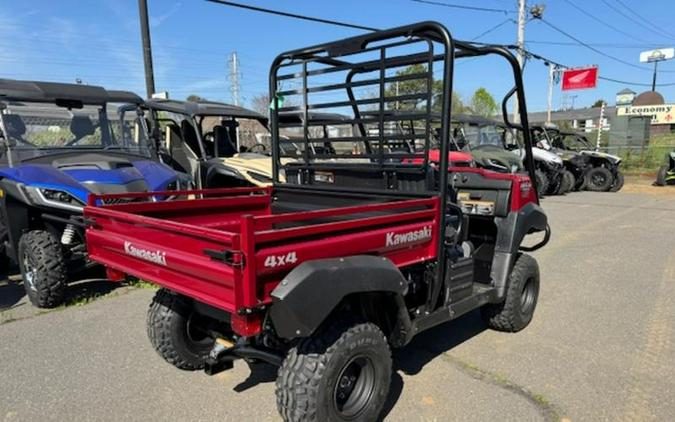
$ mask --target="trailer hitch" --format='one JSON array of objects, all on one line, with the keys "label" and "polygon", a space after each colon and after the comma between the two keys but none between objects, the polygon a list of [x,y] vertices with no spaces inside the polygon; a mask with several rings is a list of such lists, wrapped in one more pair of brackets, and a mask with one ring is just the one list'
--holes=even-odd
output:
[{"label": "trailer hitch", "polygon": [[266,362],[280,367],[283,361],[283,356],[266,349],[254,347],[241,340],[235,344],[234,342],[224,339],[218,338],[215,343],[205,362],[205,366],[204,370],[207,375],[213,375],[233,368],[233,363],[235,359],[257,360]]}]

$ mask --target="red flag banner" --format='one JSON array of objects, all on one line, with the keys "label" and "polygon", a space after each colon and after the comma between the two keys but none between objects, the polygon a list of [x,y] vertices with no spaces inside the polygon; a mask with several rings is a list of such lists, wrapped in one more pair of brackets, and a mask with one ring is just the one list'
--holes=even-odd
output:
[{"label": "red flag banner", "polygon": [[571,90],[595,88],[597,84],[598,74],[598,67],[589,67],[587,68],[568,69],[563,71],[562,80],[562,91]]}]

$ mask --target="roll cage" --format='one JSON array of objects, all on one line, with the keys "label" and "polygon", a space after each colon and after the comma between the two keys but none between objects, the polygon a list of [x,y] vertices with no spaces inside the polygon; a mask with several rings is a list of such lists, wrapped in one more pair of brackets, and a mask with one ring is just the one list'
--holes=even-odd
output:
[{"label": "roll cage", "polygon": [[[276,57],[270,69],[271,125],[273,169],[273,184],[276,189],[327,190],[348,193],[380,193],[431,196],[439,197],[439,227],[445,227],[450,218],[449,211],[458,207],[450,201],[449,153],[454,60],[491,55],[502,57],[511,66],[515,84],[502,100],[502,110],[506,126],[522,130],[525,149],[524,163],[536,193],[536,178],[521,69],[515,56],[507,48],[496,46],[480,46],[453,39],[444,25],[429,21],[376,32],[283,53]],[[347,156],[334,154],[309,155],[310,144],[315,142],[308,130],[309,112],[318,110],[338,110],[343,114],[350,114],[350,118],[341,121],[351,123],[358,128],[353,135],[331,140],[335,142],[363,143],[366,149]],[[279,114],[285,112],[301,112],[306,116],[301,122],[303,137],[297,141],[304,143],[304,155],[282,166],[279,129],[286,126],[279,121]],[[425,129],[420,133],[402,133],[394,136],[385,133],[385,122],[419,121]],[[412,154],[390,154],[385,151],[386,143],[410,140],[421,148]],[[429,156],[433,129],[440,131],[440,164],[432,167]],[[517,125],[509,121],[507,107],[509,99],[516,93],[521,124]],[[422,82],[418,91],[401,94],[390,91],[392,86],[409,81]],[[437,262],[445,262],[446,250],[444,242],[437,242]],[[433,89],[436,66],[441,75],[441,91],[435,94]],[[335,174],[357,174],[353,178],[345,177],[347,184],[335,185]],[[387,113],[401,103],[409,104],[409,112]],[[367,123],[377,123],[377,134],[371,134],[364,129]],[[436,280],[444,280],[446,270],[444,265],[439,265]],[[282,106],[287,97],[296,97],[298,105]],[[434,109],[441,113],[437,129],[432,123]],[[364,107],[376,112],[374,116],[364,116]],[[412,72],[402,72],[405,66],[416,66]],[[401,164],[406,159],[416,159],[414,164]],[[322,99],[324,94],[332,95],[331,101]],[[280,180],[280,171],[285,173],[285,183]]]}]

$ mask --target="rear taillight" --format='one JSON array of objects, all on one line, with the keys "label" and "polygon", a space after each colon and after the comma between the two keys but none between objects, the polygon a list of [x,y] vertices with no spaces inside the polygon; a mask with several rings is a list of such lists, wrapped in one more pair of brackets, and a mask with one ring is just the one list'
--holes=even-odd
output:
[{"label": "rear taillight", "polygon": [[244,315],[232,314],[231,319],[231,329],[237,334],[244,337],[249,337],[260,333],[262,329],[263,314],[259,313],[243,314]]},{"label": "rear taillight", "polygon": [[123,272],[109,267],[106,267],[106,278],[111,281],[120,282],[125,280],[127,275]]},{"label": "rear taillight", "polygon": [[536,192],[528,176],[518,176],[513,179],[511,198],[511,211],[519,211],[524,206],[529,203],[538,203]]}]

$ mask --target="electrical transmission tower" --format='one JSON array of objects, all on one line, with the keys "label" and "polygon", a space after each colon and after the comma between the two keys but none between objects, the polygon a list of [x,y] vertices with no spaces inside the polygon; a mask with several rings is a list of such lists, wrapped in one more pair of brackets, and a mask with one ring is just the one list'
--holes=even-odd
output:
[{"label": "electrical transmission tower", "polygon": [[233,52],[230,57],[229,62],[229,67],[230,89],[234,105],[239,106],[240,104],[240,82],[239,63],[237,53]]}]

